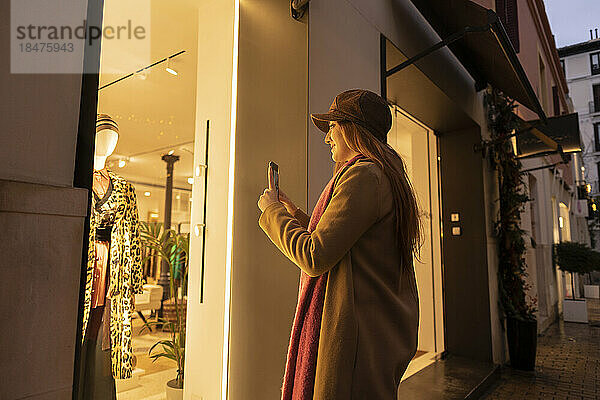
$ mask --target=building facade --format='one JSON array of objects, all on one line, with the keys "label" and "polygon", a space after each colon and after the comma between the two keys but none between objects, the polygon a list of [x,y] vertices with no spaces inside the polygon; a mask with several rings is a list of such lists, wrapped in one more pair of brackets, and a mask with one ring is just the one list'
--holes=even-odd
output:
[{"label": "building facade", "polygon": [[[530,199],[522,215],[523,228],[529,233],[531,239],[528,243],[527,260],[531,296],[537,299],[538,313],[538,331],[541,332],[562,314],[562,300],[567,296],[571,296],[570,274],[566,274],[553,265],[552,256],[552,245],[561,241],[589,242],[586,213],[578,212],[578,197],[577,186],[583,183],[581,172],[581,154],[576,152],[569,155],[567,163],[556,164],[561,161],[560,155],[548,155],[522,159],[523,170],[527,171],[524,177]],[[573,101],[559,59],[554,39],[542,1],[497,1],[495,5],[506,7],[506,15],[508,19],[512,18],[514,22],[506,21],[513,35],[512,43],[519,49],[518,55],[545,112],[548,117],[557,117],[579,111],[573,108]],[[525,120],[537,119],[529,110],[519,107],[517,113]]]},{"label": "building facade", "polygon": [[[564,78],[541,0],[457,2],[478,17],[495,10],[506,29],[516,59],[508,60],[502,49],[480,50],[485,62],[467,62],[456,48],[444,46],[395,73],[387,74],[397,65],[445,39],[433,1],[313,0],[299,20],[291,17],[289,3],[273,0],[204,1],[196,4],[183,0],[153,6],[152,61],[167,57],[172,76],[152,70],[147,75],[137,74],[123,83],[113,83],[123,74],[113,72],[124,64],[134,71],[140,67],[127,51],[106,40],[101,51],[81,56],[98,61],[97,74],[14,75],[3,57],[0,83],[11,94],[0,99],[5,120],[0,160],[2,236],[3,258],[3,314],[11,321],[20,321],[10,335],[2,335],[2,373],[14,383],[8,398],[67,398],[71,395],[81,313],[79,309],[85,260],[94,144],[94,124],[97,112],[114,114],[123,132],[111,166],[136,186],[143,222],[162,218],[163,206],[153,199],[165,195],[163,153],[181,156],[175,167],[173,227],[190,233],[190,265],[187,292],[186,399],[270,399],[279,397],[290,330],[297,297],[299,270],[275,249],[259,229],[256,201],[265,186],[265,167],[270,159],[280,164],[282,190],[309,214],[334,170],[328,148],[307,115],[327,110],[335,94],[350,88],[365,88],[386,96],[394,116],[388,142],[404,157],[422,209],[425,229],[422,258],[416,265],[421,314],[418,352],[404,378],[417,377],[424,368],[455,356],[493,370],[508,359],[503,317],[498,307],[496,220],[498,192],[497,172],[476,148],[490,138],[482,92],[491,81],[502,81],[485,60],[520,64],[525,75],[502,77],[532,89],[535,98],[518,107],[517,114],[528,121],[539,117],[538,103],[548,116],[572,112]],[[584,233],[573,210],[575,181],[572,163],[536,170],[556,163],[555,155],[524,159],[531,202],[524,212],[523,224],[538,245],[527,250],[531,295],[538,298],[540,331],[558,317],[564,277],[552,266],[552,244],[567,237],[579,241]],[[88,3],[87,20],[117,15],[116,2],[107,1],[104,10],[93,2]],[[10,6],[3,2],[2,27],[9,27]],[[4,32],[0,48],[8,53],[9,39]],[[50,331],[55,334],[41,337],[39,331]],[[485,23],[474,17],[468,24]],[[186,55],[170,58],[183,49]],[[520,90],[501,85],[500,90]],[[48,364],[59,366],[48,373]],[[455,21],[468,14],[456,13]]]},{"label": "building facade", "polygon": [[[600,59],[600,38],[592,36],[590,31],[590,40],[560,48],[558,52],[561,59],[561,64],[566,77],[573,102],[574,108],[578,113],[582,139],[584,148],[582,155],[583,161],[581,165],[584,175],[585,182],[589,185],[590,196],[594,199],[600,196]],[[593,238],[592,244],[595,249],[600,248],[600,229],[593,223],[590,227]],[[597,207],[597,200],[595,200],[592,208]]]}]

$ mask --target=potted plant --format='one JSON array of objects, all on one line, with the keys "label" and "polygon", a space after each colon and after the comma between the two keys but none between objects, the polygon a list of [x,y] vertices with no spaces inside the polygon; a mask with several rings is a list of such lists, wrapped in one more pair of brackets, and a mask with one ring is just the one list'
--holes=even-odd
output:
[{"label": "potted plant", "polygon": [[[495,226],[496,236],[498,240],[498,285],[501,310],[506,319],[506,330],[511,366],[518,369],[533,370],[535,366],[537,339],[536,298],[526,295],[530,287],[527,281],[527,266],[525,260],[526,246],[525,241],[526,233],[521,227],[521,214],[529,198],[525,192],[520,160],[516,157],[511,140],[515,131],[520,129],[519,122],[513,112],[515,102],[508,99],[496,89],[490,87],[486,92],[484,98],[491,135],[491,139],[484,146],[488,151],[490,161],[498,172],[499,198],[499,214]],[[536,245],[532,239],[532,246]]]},{"label": "potted plant", "polygon": [[174,360],[177,364],[177,376],[166,384],[167,400],[179,400],[183,399],[185,353],[185,296],[187,283],[188,265],[189,237],[185,234],[179,234],[172,229],[164,230],[162,224],[141,222],[140,227],[142,243],[149,248],[169,265],[170,272],[169,276],[170,282],[170,299],[164,302],[172,306],[169,313],[165,313],[164,318],[158,318],[156,322],[146,322],[144,329],[154,325],[161,325],[163,330],[170,332],[170,338],[156,342],[149,350],[150,358],[154,361],[162,357]]},{"label": "potted plant", "polygon": [[[583,243],[569,242],[556,243],[553,247],[553,262],[560,270],[571,273],[573,277],[577,274],[590,272],[599,255]],[[587,307],[585,298],[576,298],[574,279],[571,279],[572,298],[565,298],[563,301],[563,320],[567,322],[588,322]]]}]

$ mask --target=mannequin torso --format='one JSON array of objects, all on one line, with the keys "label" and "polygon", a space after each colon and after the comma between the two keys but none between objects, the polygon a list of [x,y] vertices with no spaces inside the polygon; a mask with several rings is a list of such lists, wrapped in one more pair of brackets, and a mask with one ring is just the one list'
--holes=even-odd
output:
[{"label": "mannequin torso", "polygon": [[108,171],[105,166],[103,169],[94,171],[93,177],[94,176],[92,188],[98,197],[98,198],[102,199],[106,193],[108,189],[110,183],[110,179],[108,173]]}]

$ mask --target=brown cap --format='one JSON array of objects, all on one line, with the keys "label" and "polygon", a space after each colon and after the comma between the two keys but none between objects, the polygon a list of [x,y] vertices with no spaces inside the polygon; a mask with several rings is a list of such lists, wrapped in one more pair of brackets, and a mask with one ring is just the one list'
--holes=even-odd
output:
[{"label": "brown cap", "polygon": [[361,89],[353,89],[341,93],[336,96],[328,112],[324,114],[311,114],[312,121],[320,130],[326,133],[329,131],[329,121],[348,121],[353,122],[365,128],[381,141],[387,143],[387,134],[391,127],[392,121],[392,116],[388,105],[385,99],[373,92]]}]

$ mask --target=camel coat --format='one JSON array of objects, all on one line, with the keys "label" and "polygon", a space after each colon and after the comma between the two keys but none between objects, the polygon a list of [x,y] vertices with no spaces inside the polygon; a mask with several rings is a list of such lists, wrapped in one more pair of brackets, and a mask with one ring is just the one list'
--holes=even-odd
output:
[{"label": "camel coat", "polygon": [[400,255],[394,244],[395,213],[389,181],[378,166],[369,160],[360,160],[340,176],[334,187],[332,198],[313,233],[307,231],[308,216],[299,210],[292,216],[280,202],[270,204],[260,216],[259,225],[279,249],[304,272],[313,277],[329,271],[321,325],[315,381],[314,400],[389,400],[396,399],[397,387],[408,364],[416,352],[419,315],[418,296],[413,265],[400,266]]}]

